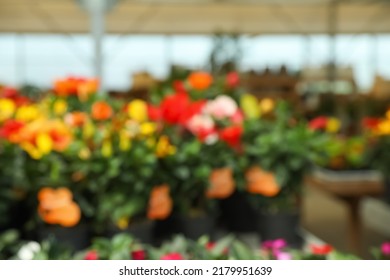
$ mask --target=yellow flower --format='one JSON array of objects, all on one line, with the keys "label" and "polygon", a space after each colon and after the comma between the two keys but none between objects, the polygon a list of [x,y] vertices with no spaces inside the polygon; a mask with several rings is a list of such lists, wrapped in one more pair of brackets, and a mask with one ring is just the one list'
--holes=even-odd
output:
[{"label": "yellow flower", "polygon": [[83,127],[83,131],[82,132],[84,141],[85,139],[89,139],[92,138],[95,132],[95,128],[93,124],[91,122],[87,122]]},{"label": "yellow flower", "polygon": [[340,121],[336,118],[328,118],[327,124],[326,127],[326,131],[330,133],[335,133],[339,131],[341,126],[341,125]]},{"label": "yellow flower", "polygon": [[124,217],[123,217],[119,219],[116,224],[119,229],[123,230],[127,228],[129,224],[129,219]]},{"label": "yellow flower", "polygon": [[60,99],[55,101],[53,106],[53,110],[55,114],[55,115],[60,116],[64,115],[67,111],[68,105],[66,101],[62,99]]},{"label": "yellow flower", "polygon": [[107,158],[112,156],[113,151],[112,150],[112,143],[110,139],[105,139],[107,140],[104,140],[101,151],[103,156]]},{"label": "yellow flower", "polygon": [[42,116],[39,110],[36,106],[32,105],[26,105],[19,108],[16,113],[16,119],[19,120],[28,122],[31,121],[35,120],[41,117]]},{"label": "yellow flower", "polygon": [[386,135],[390,134],[390,119],[383,121],[378,125],[378,133],[381,135]]},{"label": "yellow flower", "polygon": [[270,98],[266,98],[262,100],[261,101],[259,105],[261,113],[262,115],[267,114],[273,111],[275,106],[275,105],[274,101]]},{"label": "yellow flower", "polygon": [[159,138],[156,148],[156,153],[157,157],[163,157],[175,154],[176,152],[176,147],[170,144],[169,139],[168,137],[164,135]]},{"label": "yellow flower", "polygon": [[31,157],[32,158],[37,160],[41,159],[43,155],[34,145],[29,142],[24,142],[20,144],[21,148],[27,152]]},{"label": "yellow flower", "polygon": [[153,134],[156,130],[156,124],[151,122],[145,122],[140,125],[140,133],[145,136],[149,136]]},{"label": "yellow flower", "polygon": [[83,148],[79,151],[78,155],[80,159],[85,160],[89,159],[91,155],[91,153],[89,149],[90,148],[85,147]]},{"label": "yellow flower", "polygon": [[120,150],[125,151],[129,150],[131,147],[131,140],[129,136],[126,132],[126,131],[121,130],[119,134],[119,146]]},{"label": "yellow flower", "polygon": [[0,121],[3,121],[12,117],[15,112],[16,107],[15,104],[12,100],[6,99],[0,99]]},{"label": "yellow flower", "polygon": [[132,101],[128,104],[128,114],[130,118],[139,122],[143,122],[147,120],[148,117],[148,113],[147,106],[146,102],[142,100],[137,99]]},{"label": "yellow flower", "polygon": [[254,96],[250,94],[244,94],[241,99],[240,101],[240,105],[244,113],[247,118],[254,119],[259,118],[261,113],[260,110],[257,98]]},{"label": "yellow flower", "polygon": [[36,146],[40,153],[44,155],[48,154],[52,151],[53,147],[53,142],[51,138],[48,134],[44,133],[39,133],[36,139]]}]

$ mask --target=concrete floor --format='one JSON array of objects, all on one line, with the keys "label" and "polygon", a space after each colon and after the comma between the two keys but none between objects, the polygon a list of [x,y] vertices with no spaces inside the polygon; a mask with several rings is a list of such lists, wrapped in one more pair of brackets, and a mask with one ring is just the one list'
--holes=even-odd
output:
[{"label": "concrete floor", "polygon": [[[303,227],[319,238],[333,246],[340,251],[352,253],[348,248],[347,231],[347,222],[348,214],[347,209],[343,203],[327,194],[315,189],[307,188],[304,202],[303,221]],[[362,244],[362,252],[360,256],[365,259],[373,259],[370,255],[370,249],[374,246],[378,246],[387,239],[385,235],[369,228],[363,219]]]}]

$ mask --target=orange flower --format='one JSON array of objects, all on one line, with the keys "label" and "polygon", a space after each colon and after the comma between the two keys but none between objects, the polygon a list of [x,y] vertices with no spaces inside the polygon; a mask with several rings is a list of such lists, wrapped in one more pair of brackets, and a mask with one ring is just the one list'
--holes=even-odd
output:
[{"label": "orange flower", "polygon": [[206,193],[207,198],[212,198],[223,199],[229,197],[234,192],[235,188],[235,182],[233,178],[233,172],[231,168],[227,167],[226,168],[222,168],[213,170],[209,178],[210,183],[210,187]]},{"label": "orange flower", "polygon": [[204,90],[210,87],[211,83],[212,85],[213,80],[212,76],[210,74],[206,72],[194,72],[188,77],[188,81],[192,88],[198,90]]},{"label": "orange flower", "polygon": [[86,101],[92,94],[96,93],[99,87],[99,81],[96,79],[88,79],[82,78],[71,77],[55,81],[54,86],[54,91],[57,96],[63,97],[74,96],[78,96],[81,101]]},{"label": "orange flower", "polygon": [[69,125],[73,127],[80,127],[84,125],[86,123],[87,119],[88,118],[86,113],[77,111],[76,112],[68,113],[65,117],[65,122]]},{"label": "orange flower", "polygon": [[165,185],[155,186],[152,190],[150,196],[148,210],[147,215],[149,219],[154,220],[162,220],[167,218],[170,214],[172,210],[173,204],[173,202],[170,196],[169,191],[169,187],[167,184],[163,184]]},{"label": "orange flower", "polygon": [[101,121],[106,120],[112,117],[113,113],[113,111],[111,107],[107,102],[103,101],[96,101],[92,106],[92,118],[95,120]]},{"label": "orange flower", "polygon": [[274,174],[267,172],[263,170],[260,167],[256,166],[251,168],[247,171],[245,175],[247,182],[247,188],[248,192],[255,194],[259,194],[267,197],[271,197],[275,196],[280,192],[280,188],[277,183]]},{"label": "orange flower", "polygon": [[95,79],[89,79],[91,80],[87,80],[84,82],[79,84],[77,88],[77,91],[79,99],[84,102],[88,100],[90,96],[98,91],[99,87],[99,80]]},{"label": "orange flower", "polygon": [[50,188],[42,188],[38,194],[38,202],[39,200],[38,212],[41,217],[46,223],[51,224],[57,224],[66,227],[73,227],[80,221],[81,217],[81,211],[79,207],[76,203],[72,201],[73,196],[69,189],[65,188],[54,189]]}]

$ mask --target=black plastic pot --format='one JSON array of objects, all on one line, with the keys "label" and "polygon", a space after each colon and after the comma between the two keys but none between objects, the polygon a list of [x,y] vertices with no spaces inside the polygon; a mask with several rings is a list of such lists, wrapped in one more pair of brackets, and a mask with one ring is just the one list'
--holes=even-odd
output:
[{"label": "black plastic pot", "polygon": [[180,228],[179,217],[174,213],[164,220],[156,220],[155,223],[153,231],[154,241],[155,242],[153,242],[155,246],[159,246],[166,240],[172,237],[172,235],[176,234],[180,232]]},{"label": "black plastic pot", "polygon": [[205,214],[193,217],[189,216],[179,216],[180,232],[186,237],[193,240],[196,240],[205,235],[212,237],[214,232],[215,225],[215,221],[213,217]]},{"label": "black plastic pot", "polygon": [[257,227],[258,232],[262,241],[279,239],[283,239],[287,242],[290,247],[295,248],[301,248],[303,245],[303,239],[299,232],[300,224],[300,216],[298,212],[293,213],[278,213],[274,214],[266,213],[259,213]]},{"label": "black plastic pot", "polygon": [[68,246],[74,250],[82,250],[86,248],[90,245],[90,229],[87,223],[82,223],[73,227],[64,227],[53,225],[44,225],[38,228],[37,237],[39,241],[41,241],[50,238],[54,238],[58,242],[64,245]]},{"label": "black plastic pot", "polygon": [[123,230],[113,227],[109,230],[107,234],[110,238],[117,234],[122,233],[127,233],[131,235],[135,238],[142,243],[147,244],[152,244],[153,242],[153,236],[154,222],[149,220],[145,220],[131,224],[127,228]]},{"label": "black plastic pot", "polygon": [[236,191],[229,198],[221,200],[219,203],[221,214],[220,220],[222,224],[227,230],[235,232],[256,232],[256,224],[257,216],[256,212],[250,204],[245,194],[241,192]]}]

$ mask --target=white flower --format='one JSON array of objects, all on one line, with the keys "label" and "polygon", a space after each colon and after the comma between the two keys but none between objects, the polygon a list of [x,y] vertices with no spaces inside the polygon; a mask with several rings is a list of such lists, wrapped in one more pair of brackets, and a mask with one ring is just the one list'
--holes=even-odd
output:
[{"label": "white flower", "polygon": [[187,125],[188,129],[195,134],[197,134],[201,131],[209,131],[214,129],[215,124],[213,120],[210,116],[197,114],[199,115],[197,115],[193,116],[188,122]]},{"label": "white flower", "polygon": [[215,99],[211,101],[208,101],[204,108],[204,113],[208,114],[212,116],[217,119],[222,119],[228,117],[232,117],[236,112],[238,108],[238,107],[235,101],[230,97],[225,95],[220,95],[222,96],[219,96]]},{"label": "white flower", "polygon": [[31,260],[34,258],[35,254],[39,252],[41,249],[40,244],[34,241],[32,241],[28,243],[21,247],[17,254],[18,258],[21,260]]},{"label": "white flower", "polygon": [[211,145],[215,144],[218,140],[219,138],[217,133],[215,133],[208,135],[205,139],[204,141],[206,143],[204,144]]}]

